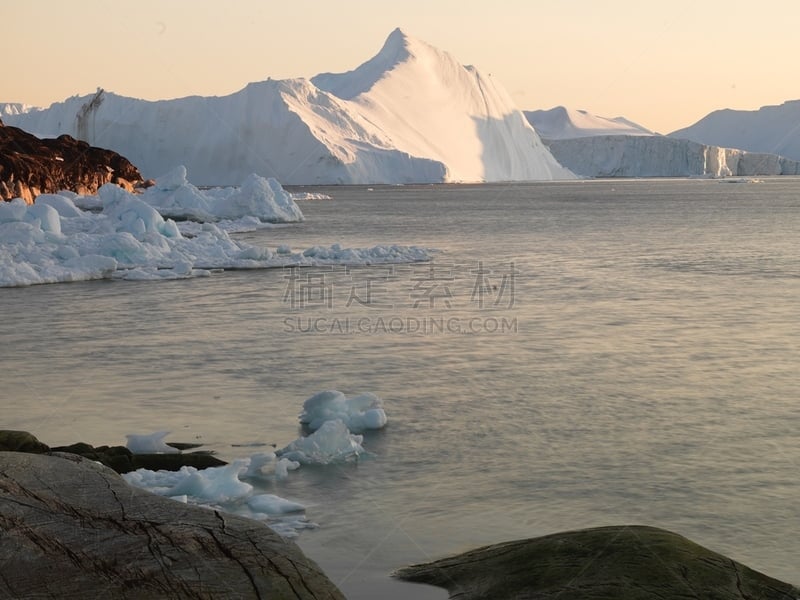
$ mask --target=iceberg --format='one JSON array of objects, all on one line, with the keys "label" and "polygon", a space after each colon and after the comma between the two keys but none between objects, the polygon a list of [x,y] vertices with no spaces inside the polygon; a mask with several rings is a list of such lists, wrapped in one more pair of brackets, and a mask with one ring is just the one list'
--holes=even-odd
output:
[{"label": "iceberg", "polygon": [[607,118],[591,114],[587,111],[571,109],[563,106],[558,106],[548,110],[524,111],[524,115],[540,136],[546,140],[567,139],[596,136],[620,135],[651,136],[657,134],[645,127],[623,117]]},{"label": "iceberg", "polygon": [[707,145],[737,148],[754,153],[776,155],[800,162],[800,100],[791,100],[779,105],[764,106],[753,111],[725,109],[714,111],[690,126],[670,133],[670,138],[685,139]]},{"label": "iceberg", "polygon": [[[96,146],[113,149],[135,163],[145,178],[152,178],[185,164],[199,186],[234,186],[253,173],[289,184],[385,184],[496,181],[575,178],[568,170],[559,165],[499,83],[471,66],[464,66],[451,55],[395,29],[376,56],[348,73],[319,75],[309,80],[303,78],[256,82],[235,93],[221,97],[192,97],[155,101],[125,97],[100,89],[94,94],[73,97],[38,110],[9,105],[4,122],[46,137],[66,133]],[[234,203],[250,201],[239,197]]]},{"label": "iceberg", "polygon": [[576,174],[585,177],[714,177],[800,174],[800,162],[779,155],[749,152],[735,148],[703,144],[687,139],[659,135],[623,117],[610,119],[562,107],[558,107],[545,111],[529,111],[525,113],[557,160]]}]

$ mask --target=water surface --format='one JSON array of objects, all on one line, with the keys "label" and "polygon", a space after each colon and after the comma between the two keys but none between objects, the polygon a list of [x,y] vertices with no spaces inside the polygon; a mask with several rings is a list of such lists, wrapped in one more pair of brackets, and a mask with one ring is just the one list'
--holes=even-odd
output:
[{"label": "water surface", "polygon": [[607,181],[466,186],[354,187],[325,189],[335,200],[303,202],[306,223],[242,235],[249,242],[271,246],[414,244],[440,249],[432,265],[226,272],[210,278],[169,282],[95,282],[0,290],[3,427],[29,430],[48,443],[123,443],[125,433],[170,429],[175,441],[202,441],[228,459],[249,455],[267,442],[282,446],[301,434],[296,419],[303,400],[318,390],[371,391],[383,397],[390,420],[385,430],[365,436],[371,456],[352,465],[301,469],[269,491],[307,504],[307,516],[321,527],[302,534],[298,542],[351,598],[423,596],[422,589],[388,581],[391,569],[491,543],[588,526],[635,523],[667,527],[777,578],[799,584],[800,544],[797,533],[800,402],[800,257],[800,180],[777,178],[755,185],[710,181]]}]

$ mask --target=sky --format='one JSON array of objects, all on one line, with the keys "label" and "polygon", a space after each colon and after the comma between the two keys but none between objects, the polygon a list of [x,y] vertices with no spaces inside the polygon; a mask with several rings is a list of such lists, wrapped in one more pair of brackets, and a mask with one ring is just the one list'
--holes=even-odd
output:
[{"label": "sky", "polygon": [[800,1],[776,0],[763,4],[752,0],[644,2],[640,0],[371,0],[289,0],[278,2],[267,0],[0,0],[0,65],[0,102],[19,102],[41,106],[102,88],[123,95],[155,100],[193,95],[225,95],[239,90],[249,82],[351,70],[378,52],[388,34],[396,27],[456,56],[464,64],[472,64],[503,84],[521,110],[546,109],[561,105],[607,117],[623,116],[663,134],[692,124],[713,110],[728,108],[751,110],[800,98],[800,79],[796,76]]}]

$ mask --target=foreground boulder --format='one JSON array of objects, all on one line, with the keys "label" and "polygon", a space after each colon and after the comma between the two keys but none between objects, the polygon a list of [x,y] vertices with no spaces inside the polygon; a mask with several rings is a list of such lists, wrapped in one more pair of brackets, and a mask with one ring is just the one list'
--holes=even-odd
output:
[{"label": "foreground boulder", "polygon": [[263,524],[251,520],[166,499],[127,485],[117,474],[103,466],[72,454],[42,455],[0,451],[0,598],[105,598],[236,599],[255,598],[284,599],[344,599],[343,595],[293,543],[284,540]]},{"label": "foreground boulder", "polygon": [[53,139],[41,139],[16,127],[4,126],[0,120],[0,199],[7,200],[19,197],[31,204],[38,195],[66,190],[85,195],[94,195],[98,188],[107,183],[117,183],[132,192],[134,186],[144,183],[139,170],[124,157],[112,151],[95,147],[66,135]]},{"label": "foreground boulder", "polygon": [[538,538],[509,542],[477,549],[454,557],[402,569],[394,575],[401,579],[443,587],[460,600],[486,599],[501,600],[535,599],[540,600],[649,600],[678,598],[712,600],[796,600],[800,592],[797,588],[764,575],[674,533],[657,528],[637,526],[621,526],[589,529],[556,534]]}]

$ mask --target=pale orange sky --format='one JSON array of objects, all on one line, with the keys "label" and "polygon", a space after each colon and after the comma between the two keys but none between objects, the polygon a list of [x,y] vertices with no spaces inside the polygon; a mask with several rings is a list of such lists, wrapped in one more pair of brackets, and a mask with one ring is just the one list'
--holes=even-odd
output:
[{"label": "pale orange sky", "polygon": [[800,3],[795,0],[706,2],[679,0],[660,4],[630,0],[497,0],[493,2],[465,0],[406,0],[394,3],[360,0],[274,2],[270,0],[135,0],[27,0],[13,3],[0,0],[2,75],[0,79],[0,102],[21,102],[41,106],[101,87],[120,94],[149,99],[199,95],[225,95],[251,82],[271,78],[310,77],[320,72],[350,70],[376,53],[391,30],[399,26],[411,34],[455,55],[463,64],[473,64],[503,84],[521,109],[531,110],[563,105],[608,117],[623,116],[664,134],[692,123],[718,108],[750,109],[800,98],[800,82],[795,71]]}]

